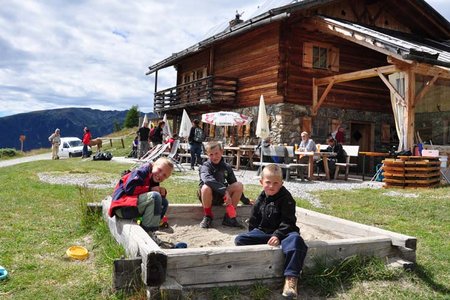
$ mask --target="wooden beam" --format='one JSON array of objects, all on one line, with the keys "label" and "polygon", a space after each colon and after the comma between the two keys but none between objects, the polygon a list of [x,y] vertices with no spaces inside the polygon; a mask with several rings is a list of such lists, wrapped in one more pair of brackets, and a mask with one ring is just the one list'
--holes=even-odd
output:
[{"label": "wooden beam", "polygon": [[407,106],[406,114],[405,118],[406,128],[406,142],[405,149],[413,150],[414,141],[415,121],[415,109],[414,105],[416,80],[415,74],[412,70],[405,73],[405,95]]},{"label": "wooden beam", "polygon": [[405,235],[371,226],[354,222],[328,215],[305,209],[297,207],[296,212],[297,219],[302,221],[302,223],[314,225],[319,227],[323,230],[327,230],[364,237],[371,236],[386,236],[391,238],[393,245],[400,246],[416,250],[417,239],[414,237]]},{"label": "wooden beam", "polygon": [[316,79],[315,83],[317,86],[326,85],[332,81],[336,84],[344,82],[357,80],[369,78],[378,76],[378,73],[387,74],[398,72],[400,70],[394,65],[389,65],[385,66],[379,67],[358,71],[342,74]]},{"label": "wooden beam", "polygon": [[120,219],[115,217],[111,218],[108,215],[108,211],[111,201],[111,197],[108,197],[102,201],[103,209],[103,216],[107,223],[111,233],[118,243],[124,247],[125,251],[129,257],[134,258],[141,257],[142,261],[142,278],[145,284],[149,286],[157,286],[164,282],[166,274],[167,258],[163,251],[161,249],[140,226],[136,224],[133,220],[125,219]]},{"label": "wooden beam", "polygon": [[[278,247],[273,247],[266,244],[262,245],[231,247],[213,247],[178,249],[169,249],[165,250],[168,257],[167,275],[176,279],[180,285],[185,286],[203,284],[226,283],[233,285],[237,282],[249,280],[279,279],[283,277],[284,256],[282,250]],[[307,241],[308,251],[304,266],[313,267],[317,258],[324,259],[328,265],[338,259],[343,259],[353,255],[384,257],[398,255],[397,247],[392,247],[391,238],[384,236],[371,236],[358,238],[318,241]],[[257,255],[257,261],[254,260]]]},{"label": "wooden beam", "polygon": [[155,76],[154,89],[154,93],[158,92],[157,91],[158,74],[158,70],[155,71]]},{"label": "wooden beam", "polygon": [[334,84],[334,80],[331,80],[327,87],[323,93],[317,104],[313,106],[312,110],[312,114],[313,116],[317,115],[318,110],[323,103],[326,97],[330,91]]},{"label": "wooden beam", "polygon": [[414,101],[413,106],[414,108],[417,104],[425,95],[434,84],[439,77],[439,74],[436,74],[431,80],[426,82],[426,83],[422,88],[416,95]]},{"label": "wooden beam", "polygon": [[209,58],[209,65],[208,76],[213,75],[214,75],[214,66],[215,50],[213,45],[210,49]]},{"label": "wooden beam", "polygon": [[114,260],[113,265],[113,286],[115,290],[120,290],[130,294],[134,292],[139,289],[142,285],[141,272],[141,265],[142,261],[141,258],[137,258],[127,259],[123,258]]},{"label": "wooden beam", "polygon": [[437,79],[443,79],[450,80],[450,71],[449,69],[438,66],[425,64],[416,62],[412,62],[401,60],[391,56],[387,56],[387,62],[393,64],[403,71],[411,69],[414,73],[426,76],[434,76],[438,75],[440,77]]},{"label": "wooden beam", "polygon": [[389,88],[390,92],[394,94],[395,97],[402,106],[406,106],[405,98],[401,96],[395,88],[389,81],[382,73],[378,73],[378,75],[385,85]]},{"label": "wooden beam", "polygon": [[316,82],[316,78],[313,77],[312,80],[312,97],[313,107],[315,107],[317,105],[318,101],[318,86]]}]

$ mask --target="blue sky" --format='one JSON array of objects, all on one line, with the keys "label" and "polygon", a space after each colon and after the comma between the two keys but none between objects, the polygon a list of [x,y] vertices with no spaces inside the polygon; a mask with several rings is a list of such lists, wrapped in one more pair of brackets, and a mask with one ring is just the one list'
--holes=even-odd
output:
[{"label": "blue sky", "polygon": [[[127,1],[117,0],[28,0],[18,1],[0,0],[0,117],[19,113],[65,107],[88,107],[104,110],[125,110],[137,104],[142,112],[151,112],[154,86],[154,76],[145,76],[149,66],[207,37],[211,30],[225,26],[234,16],[236,11],[243,12],[243,20],[251,17],[259,5],[270,4],[278,0],[210,0],[206,1],[190,0],[131,0]],[[427,2],[448,19],[450,19],[450,0],[431,0]],[[158,87],[174,86],[172,68],[159,73]]]}]

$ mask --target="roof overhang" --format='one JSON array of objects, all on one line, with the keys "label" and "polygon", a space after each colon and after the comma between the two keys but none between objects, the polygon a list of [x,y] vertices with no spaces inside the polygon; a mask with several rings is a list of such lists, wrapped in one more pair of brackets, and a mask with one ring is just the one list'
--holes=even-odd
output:
[{"label": "roof overhang", "polygon": [[345,21],[322,16],[309,19],[313,27],[321,32],[334,35],[386,55],[409,63],[416,62],[429,64],[442,67],[450,72],[450,46],[437,41],[420,38],[402,33],[390,32],[389,34],[384,32],[380,29],[371,28]]}]

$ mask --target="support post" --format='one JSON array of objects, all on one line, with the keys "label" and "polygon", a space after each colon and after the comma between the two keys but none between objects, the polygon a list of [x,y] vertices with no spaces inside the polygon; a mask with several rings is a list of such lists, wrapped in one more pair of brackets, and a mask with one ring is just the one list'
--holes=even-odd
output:
[{"label": "support post", "polygon": [[412,70],[408,70],[405,74],[405,84],[406,116],[405,120],[406,124],[406,133],[405,131],[406,138],[406,142],[405,149],[413,150],[414,141],[415,119],[415,107],[414,103],[415,97],[415,74]]}]

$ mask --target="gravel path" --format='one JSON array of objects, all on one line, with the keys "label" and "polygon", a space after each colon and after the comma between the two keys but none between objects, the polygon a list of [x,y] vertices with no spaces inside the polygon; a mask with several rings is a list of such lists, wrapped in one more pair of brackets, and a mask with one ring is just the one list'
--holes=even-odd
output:
[{"label": "gravel path", "polygon": [[[350,178],[348,181],[338,180],[324,181],[326,180],[305,181],[301,181],[298,179],[286,182],[284,182],[284,186],[289,190],[294,197],[300,197],[310,202],[314,207],[323,207],[319,200],[310,193],[312,192],[330,190],[349,190],[361,188],[381,188],[382,186],[380,182],[371,182]],[[235,172],[238,181],[242,182],[244,184],[254,184],[259,185],[259,178],[256,174],[256,171],[240,170]],[[198,181],[198,170],[194,171],[188,171],[181,178],[188,180]]]},{"label": "gravel path", "polygon": [[[373,182],[363,181],[359,179],[349,178],[349,181],[337,180],[326,181],[322,180],[308,181],[293,180],[288,182],[284,182],[285,187],[291,192],[294,197],[300,197],[308,201],[315,207],[321,207],[322,205],[316,197],[311,194],[311,192],[329,190],[349,190],[361,188],[381,188],[381,183],[377,182]],[[49,183],[58,184],[85,185],[91,188],[113,188],[117,180],[117,177],[112,178],[109,174],[95,176],[84,174],[63,173],[62,174],[55,172],[38,173],[38,175],[41,181]],[[3,161],[0,161],[0,167],[4,167],[27,162],[39,160],[47,160],[51,159],[51,153],[37,155]],[[256,171],[245,170],[235,171],[236,178],[244,184],[254,184],[259,185],[259,178],[256,174]],[[186,180],[198,181],[198,170],[192,171],[189,170],[178,178]],[[132,165],[136,162],[134,160],[121,157],[112,157],[114,162]]]}]

